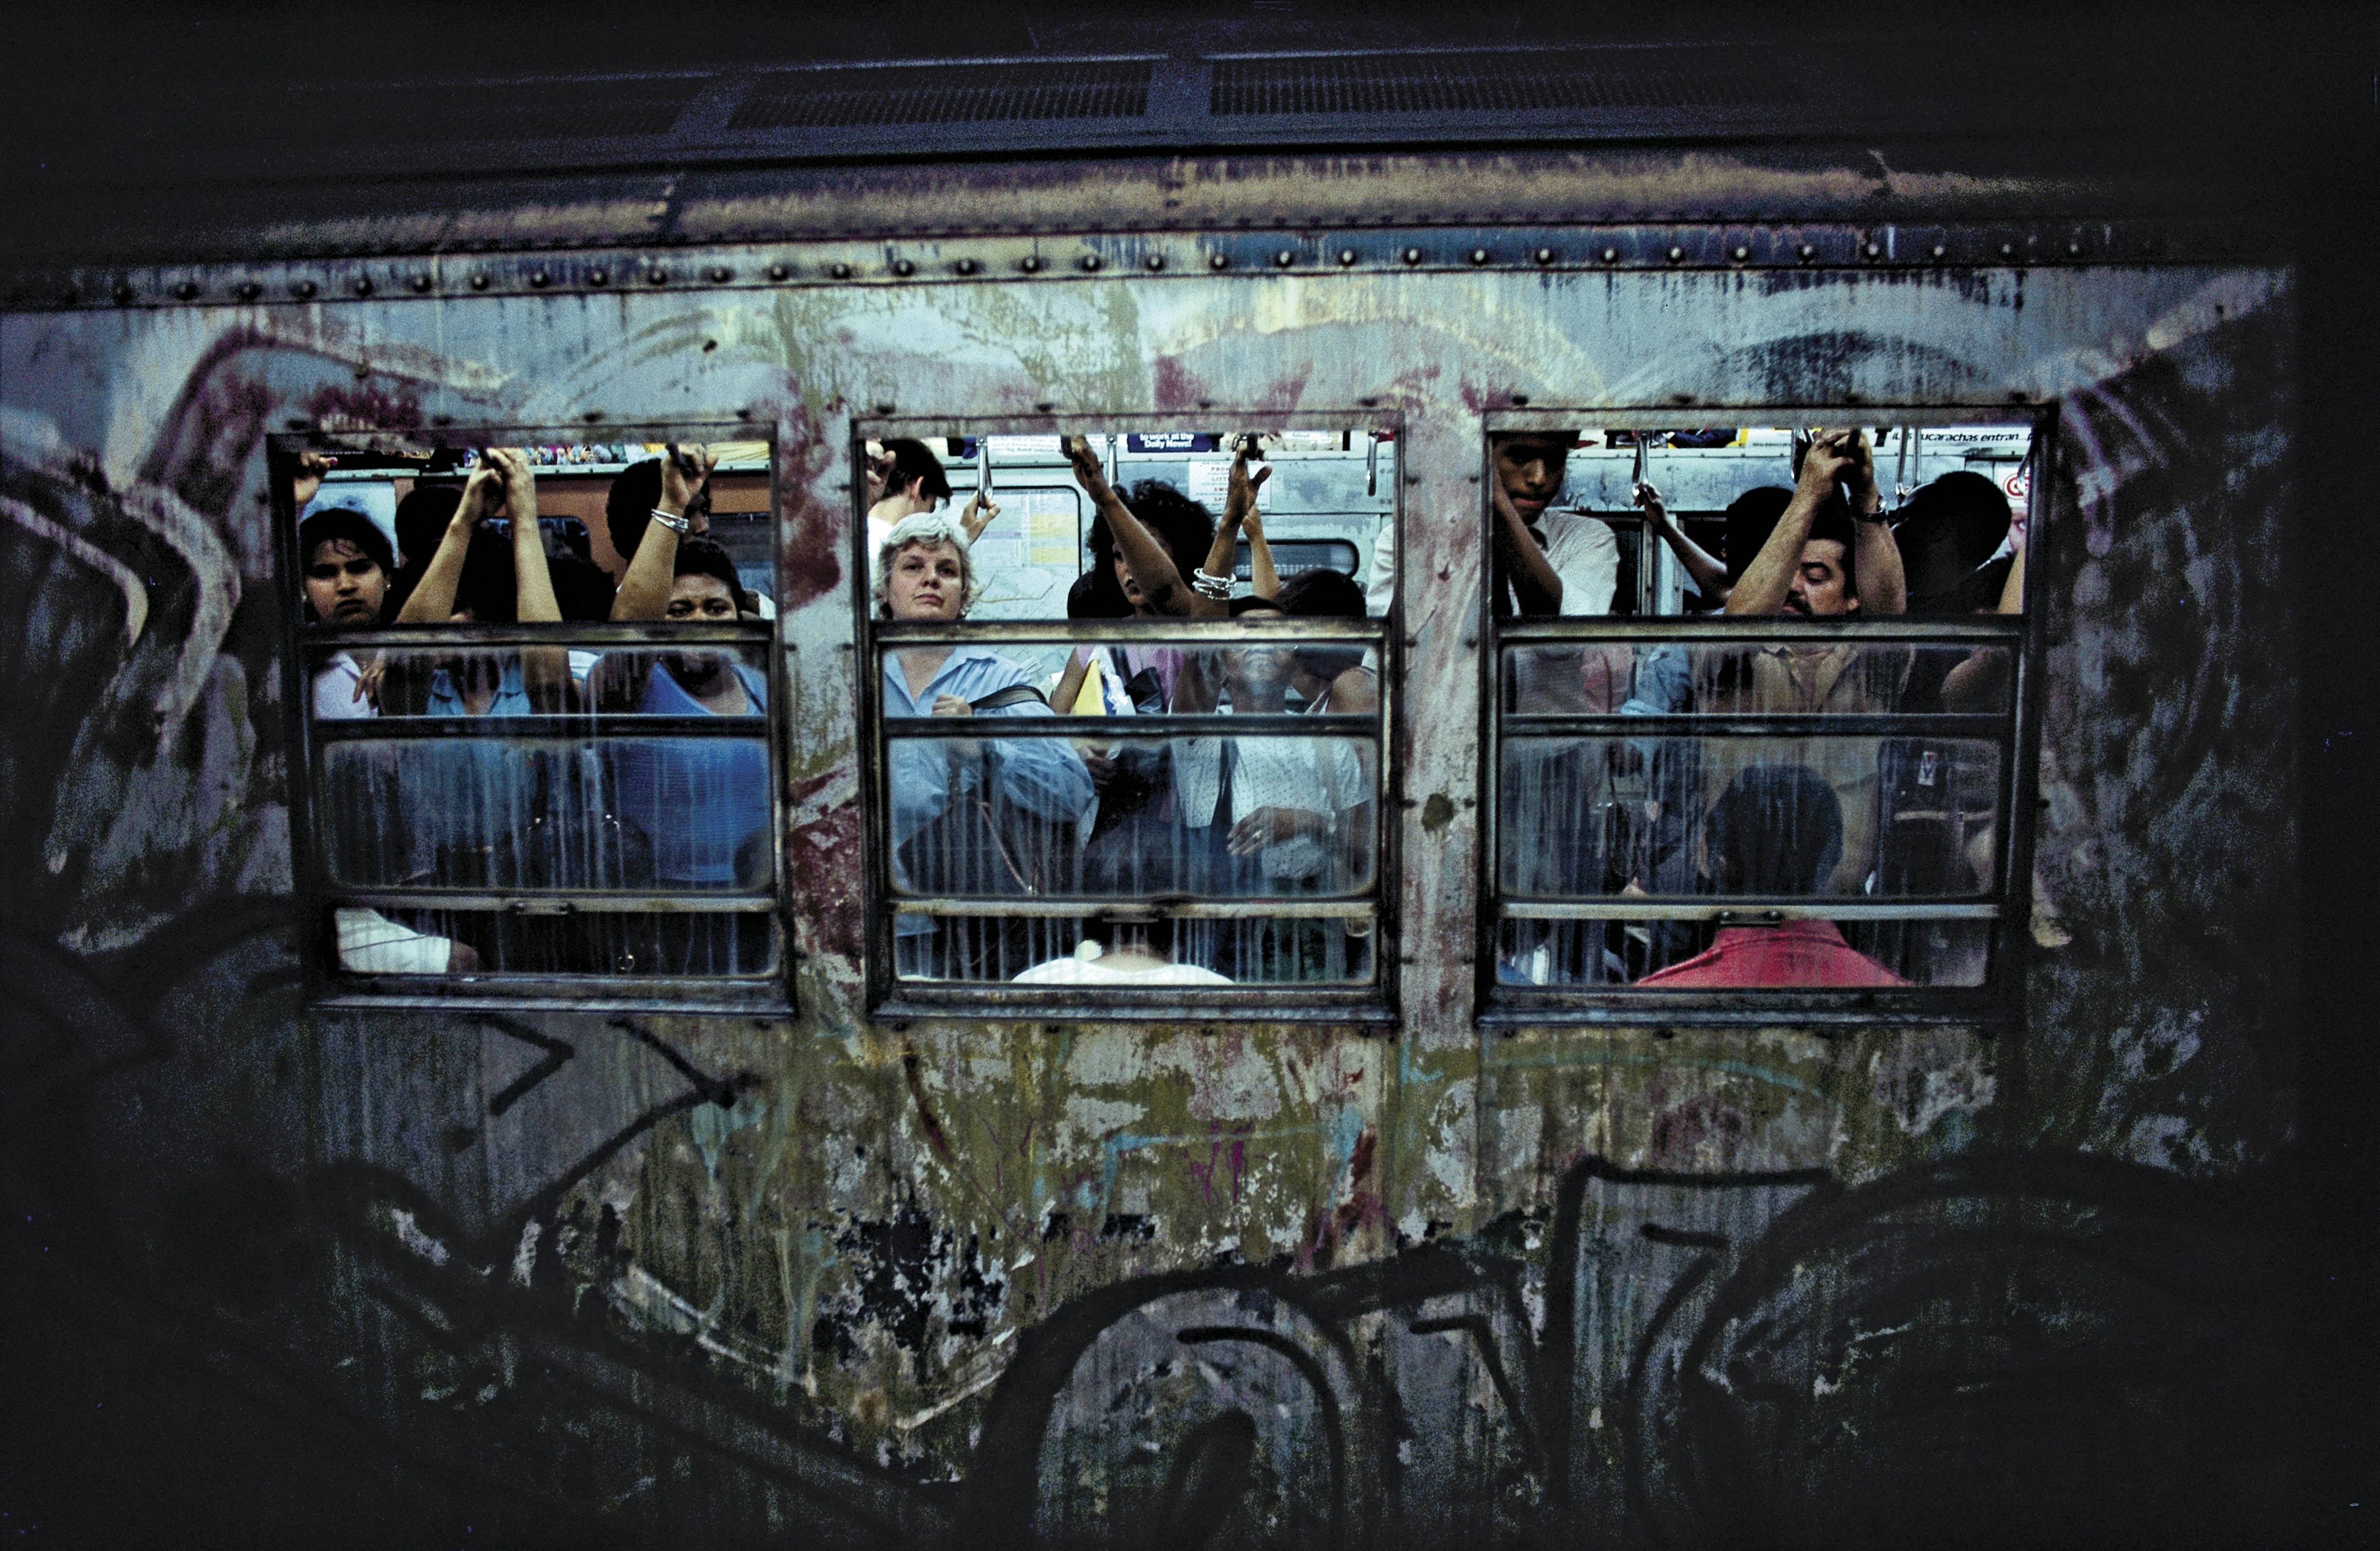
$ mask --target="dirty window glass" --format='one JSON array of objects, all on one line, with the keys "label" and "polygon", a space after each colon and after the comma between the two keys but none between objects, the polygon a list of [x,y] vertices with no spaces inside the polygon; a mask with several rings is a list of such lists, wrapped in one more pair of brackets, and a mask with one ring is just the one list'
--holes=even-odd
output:
[{"label": "dirty window glass", "polygon": [[1802,425],[1666,430],[1597,427],[1490,435],[1488,456],[1496,640],[1495,989],[1502,998],[1575,988],[1662,991],[1984,986],[2004,908],[2021,637],[2022,567],[2034,434],[2031,426],[1851,426],[1815,413]]},{"label": "dirty window glass", "polygon": [[2034,431],[2030,425],[1821,427],[1814,424],[1660,428],[1595,425],[1495,437],[1544,455],[1533,460],[1489,455],[1508,495],[1572,588],[1557,608],[1520,605],[1516,612],[1630,617],[1708,615],[1723,608],[1734,580],[1758,553],[1795,489],[1805,446],[1830,427],[1859,431],[1861,463],[1850,479],[1835,482],[1847,498],[1867,478],[1904,558],[1911,613],[1971,612],[1994,605],[2030,510]]},{"label": "dirty window glass", "polygon": [[1209,430],[1121,424],[1042,435],[950,427],[947,434],[867,435],[852,451],[866,520],[856,534],[873,652],[876,982],[891,996],[947,987],[1092,986],[1123,995],[1228,985],[1340,992],[1378,986],[1385,614],[1393,599],[1399,445],[1390,430],[1360,426],[1238,431],[1220,421]]},{"label": "dirty window glass", "polygon": [[1206,633],[1119,621],[1110,641],[897,637],[879,649],[880,765],[886,841],[881,886],[894,982],[1105,986],[1257,985],[1346,988],[1375,982],[1380,833],[1380,628],[1366,620],[1295,620],[1262,608],[1208,623]]},{"label": "dirty window glass", "polygon": [[613,983],[763,981],[782,974],[771,725],[768,446],[686,439],[676,444],[420,446],[388,440],[275,449],[298,520],[293,538],[315,877],[327,967],[348,984],[460,989],[597,977]]}]

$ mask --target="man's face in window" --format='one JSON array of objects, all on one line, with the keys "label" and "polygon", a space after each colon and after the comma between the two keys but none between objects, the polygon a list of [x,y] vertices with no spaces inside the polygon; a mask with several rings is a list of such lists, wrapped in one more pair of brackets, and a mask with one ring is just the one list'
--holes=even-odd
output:
[{"label": "man's face in window", "polygon": [[1858,610],[1859,600],[1850,592],[1846,546],[1835,540],[1812,540],[1805,543],[1799,566],[1791,583],[1785,608],[1804,617],[1822,617],[1845,614]]},{"label": "man's face in window", "polygon": [[387,586],[387,577],[376,561],[347,539],[331,539],[317,544],[308,560],[302,580],[306,597],[315,615],[331,628],[343,629],[370,629],[378,622]]},{"label": "man's face in window", "polygon": [[737,601],[722,579],[706,573],[687,573],[675,577],[666,616],[673,621],[713,623],[735,620],[739,615]]},{"label": "man's face in window", "polygon": [[1515,434],[1495,438],[1493,445],[1494,472],[1504,493],[1525,522],[1534,523],[1563,486],[1567,459],[1572,438],[1567,435]]},{"label": "man's face in window", "polygon": [[[688,573],[675,577],[666,616],[671,621],[689,623],[724,623],[739,618],[738,604],[731,589],[720,578],[705,573]],[[718,652],[699,651],[671,653],[664,661],[673,676],[690,690],[708,683],[727,668],[729,657]]]}]

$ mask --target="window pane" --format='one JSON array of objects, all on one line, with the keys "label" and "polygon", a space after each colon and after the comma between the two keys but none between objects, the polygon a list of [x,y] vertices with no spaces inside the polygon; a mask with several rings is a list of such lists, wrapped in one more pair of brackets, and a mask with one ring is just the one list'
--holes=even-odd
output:
[{"label": "window pane", "polygon": [[379,716],[502,717],[601,711],[608,714],[713,714],[758,719],[766,708],[765,649],[757,644],[710,643],[680,649],[515,645],[342,651],[312,658],[311,712],[316,721],[347,721]]},{"label": "window pane", "polygon": [[333,908],[338,967],[353,973],[447,977],[464,976],[768,976],[778,972],[780,933],[774,914],[755,912],[578,912],[533,915],[513,911],[420,910],[347,904]]},{"label": "window pane", "polygon": [[1985,983],[1993,922],[1971,919],[1847,922],[1791,921],[1767,925],[1736,925],[1690,921],[1611,919],[1561,922],[1507,920],[1500,926],[1497,978],[1503,984],[1625,988],[1684,992],[1732,988],[1887,988],[1896,985],[1973,987]]},{"label": "window pane", "polygon": [[[1119,964],[1154,983],[1342,983],[1371,979],[1371,910],[1359,902],[1375,887],[1377,760],[1368,739],[1268,734],[1139,739],[1001,736],[894,738],[889,743],[893,893],[904,899],[1071,898],[1118,900],[1117,910],[1053,916],[946,915],[894,907],[896,972],[904,979],[1005,981],[1033,970],[1036,983],[1121,984]],[[1289,915],[1289,903],[1358,902],[1333,914]],[[1189,901],[1216,902],[1192,918],[1174,918],[1173,908]],[[1106,946],[1104,958],[1082,959],[1086,940]]]},{"label": "window pane", "polygon": [[[1562,588],[1557,602],[1499,560],[1500,612],[1515,615],[1649,617],[1709,614],[1728,603],[1731,589],[1775,531],[1796,486],[1803,446],[1828,427],[1777,425],[1654,429],[1584,425],[1556,432],[1500,433],[1490,437],[1489,465]],[[1943,617],[1993,610],[2008,577],[2010,529],[2027,516],[2032,434],[2030,426],[1849,427],[1837,421],[1831,429],[1858,433],[1856,466],[1829,488],[1867,507],[1864,483],[1873,481],[1876,506],[1891,523],[1910,614]],[[1818,519],[1812,537],[1837,545],[1836,561],[1852,542],[1849,508]],[[1829,613],[1845,600],[1820,589],[1814,612]],[[1781,594],[1766,613],[1788,608]],[[1640,484],[1658,500],[1639,500]]]},{"label": "window pane", "polygon": [[318,809],[333,879],[343,885],[511,890],[759,891],[774,878],[768,751],[756,721],[752,737],[558,739],[481,737],[344,739],[324,746]]},{"label": "window pane", "polygon": [[1108,917],[929,916],[905,911],[895,916],[895,973],[902,981],[987,983],[1007,982],[1049,985],[1095,985],[1114,988],[1239,984],[1343,985],[1369,983],[1374,975],[1371,915],[1330,917],[1140,918],[1137,912],[1111,912]]},{"label": "window pane", "polygon": [[996,736],[987,736],[893,738],[889,751],[893,890],[916,898],[1062,895],[1111,898],[1254,898],[1285,895],[1344,898],[1371,888],[1374,815],[1371,748],[1366,739],[1281,735],[1113,739]]},{"label": "window pane", "polygon": [[[881,652],[884,714],[892,718],[953,714],[953,705],[935,710],[945,695],[968,702],[978,713],[1016,714],[1019,705],[1038,715],[1044,706],[1062,715],[1156,715],[1316,714],[1374,715],[1378,703],[1378,651],[1362,640],[1257,641],[1231,647],[1141,641],[1108,645],[1001,641],[995,645],[889,647]],[[1078,674],[1077,687],[1062,704],[1056,702],[1070,668]],[[1281,616],[1266,615],[1265,623],[1281,625]]]},{"label": "window pane", "polygon": [[1989,893],[1996,878],[2000,763],[1997,744],[1977,739],[1773,737],[1609,739],[1507,738],[1498,816],[1500,890],[1514,898],[1606,898],[1633,891],[1670,897],[1941,898]]},{"label": "window pane", "polygon": [[[882,544],[897,520],[920,513],[964,519],[984,488],[998,509],[970,546],[975,594],[967,617],[989,620],[1127,617],[1135,608],[1127,586],[1154,586],[1155,578],[1128,580],[1104,519],[1055,434],[963,434],[868,441],[859,453],[871,492],[856,574],[874,579]],[[1338,571],[1370,594],[1370,613],[1386,613],[1394,570],[1393,522],[1399,446],[1386,431],[1293,430],[1264,434],[1256,468],[1271,470],[1256,495],[1263,536],[1281,579],[1316,568]],[[1215,566],[1208,566],[1219,522],[1225,515],[1237,437],[1228,425],[1196,433],[1115,425],[1087,436],[1103,480],[1164,549],[1175,575],[1185,587],[1200,568],[1240,578],[1235,595],[1251,592],[1256,559],[1246,536]]]},{"label": "window pane", "polygon": [[2012,690],[2011,648],[1972,644],[1737,642],[1706,641],[1533,643],[1505,649],[1503,709],[1515,714],[2007,714]]}]

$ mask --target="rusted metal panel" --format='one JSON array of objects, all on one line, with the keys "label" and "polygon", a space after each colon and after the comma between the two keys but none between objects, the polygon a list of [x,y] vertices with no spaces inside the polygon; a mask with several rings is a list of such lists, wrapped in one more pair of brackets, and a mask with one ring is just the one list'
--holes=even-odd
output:
[{"label": "rusted metal panel", "polygon": [[[2192,1370],[2208,1320],[2271,1332],[2242,1187],[2289,1138],[2294,688],[2272,643],[2287,628],[2291,277],[2282,269],[2170,267],[1861,272],[1113,274],[834,288],[639,288],[12,313],[0,318],[6,820],[10,1206],[434,1459],[480,1452],[528,1498],[578,1499],[625,1532],[724,1542],[777,1531],[872,1545],[1011,1532],[1120,1545],[1205,1520],[1230,1544],[1741,1541],[1755,1523],[1860,1539],[1868,1496],[1938,1522],[1912,1483],[1951,1460],[2051,1516],[2101,1512],[2022,1440],[2063,1402],[2022,1377],[2020,1326],[2067,1329],[2085,1413],[2116,1416],[2110,1351],[2149,1340],[2130,1426],[2204,1478],[2192,1496],[2145,1465],[2107,1498],[2158,1521],[2185,1497],[2217,1539],[2267,1504],[2268,1447],[2217,1458],[2258,1340]],[[2038,911],[2022,1029],[1483,1030],[1475,1014],[1479,781],[1477,641],[1482,415],[1566,407],[2056,406],[2062,448],[2035,580],[2047,606]],[[1403,739],[1396,1037],[1292,1022],[870,1020],[863,996],[850,428],[871,415],[1287,418],[1378,404],[1404,425],[1407,704],[1430,707],[1431,734]],[[774,437],[785,679],[784,857],[800,963],[797,1015],[306,1008],[298,991],[282,647],[261,441],[292,422],[426,431],[566,426],[746,423]],[[1912,1435],[1888,1378],[1899,1370],[2010,1398]],[[1475,167],[1549,200],[1560,177]]]},{"label": "rusted metal panel", "polygon": [[[1214,241],[1248,231],[1290,236],[1448,226],[1488,230],[1705,224],[1728,229],[1727,248],[1805,225],[1929,228],[1925,247],[1901,258],[1927,262],[1935,227],[1993,226],[1992,250],[1951,260],[1990,263],[2005,240],[2019,262],[2061,263],[2078,232],[2094,262],[2111,256],[2094,235],[2111,222],[2223,223],[2238,254],[2271,249],[2279,234],[2240,216],[2216,167],[2080,158],[2070,146],[2055,160],[2003,154],[1983,161],[1936,147],[1862,140],[1791,148],[1723,143],[1694,151],[1526,149],[1498,153],[1354,152],[1330,156],[1258,153],[860,165],[558,173],[534,177],[278,181],[249,187],[41,188],[26,193],[35,205],[0,249],[27,271],[0,288],[20,307],[55,304],[35,271],[79,264],[241,266],[287,260],[486,255],[619,248],[630,258],[680,263],[687,248],[750,242],[931,243],[963,238],[1200,233]],[[752,275],[773,255],[737,267]],[[84,300],[108,294],[86,284]]]}]

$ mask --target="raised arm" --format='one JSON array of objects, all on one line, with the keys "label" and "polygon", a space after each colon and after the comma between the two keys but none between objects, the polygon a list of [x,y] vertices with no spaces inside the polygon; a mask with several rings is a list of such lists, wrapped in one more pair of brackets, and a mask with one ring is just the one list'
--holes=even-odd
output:
[{"label": "raised arm", "polygon": [[484,459],[468,477],[460,501],[420,579],[395,621],[403,625],[446,624],[452,615],[471,538],[480,522],[504,503],[504,474],[502,469]]},{"label": "raised arm", "polygon": [[1192,617],[1228,617],[1228,601],[1205,598],[1196,593],[1180,575],[1164,545],[1134,515],[1108,483],[1098,457],[1084,436],[1068,436],[1063,445],[1077,479],[1108,525],[1126,565],[1152,608],[1160,613]]},{"label": "raised arm", "polygon": [[[516,586],[516,620],[524,624],[559,622],[562,617],[539,523],[533,467],[524,450],[491,448],[486,456],[502,470],[506,515],[510,522]],[[525,648],[521,654],[524,687],[538,711],[550,712],[565,706],[572,688],[566,651],[558,647]]]},{"label": "raised arm", "polygon": [[979,486],[960,513],[960,519],[971,546],[1000,514],[1002,508],[985,495]]},{"label": "raised arm", "polygon": [[1272,471],[1257,452],[1258,465],[1251,478],[1249,467],[1251,449],[1257,445],[1255,434],[1241,436],[1231,472],[1225,510],[1202,568],[1210,576],[1231,578],[1235,574],[1237,540],[1244,529],[1250,543],[1253,595],[1269,599],[1278,597],[1280,580],[1262,529],[1257,494]]},{"label": "raised arm", "polygon": [[1700,597],[1724,605],[1729,592],[1724,565],[1689,538],[1669,511],[1658,488],[1646,482],[1637,482],[1634,492],[1635,503],[1645,511],[1655,529],[1689,574]]},{"label": "raised arm", "polygon": [[1773,614],[1783,608],[1819,507],[1833,491],[1851,458],[1840,446],[1838,432],[1822,434],[1806,451],[1792,496],[1760,551],[1748,562],[1730,592],[1724,609],[1728,615]]},{"label": "raised arm", "polygon": [[664,618],[673,590],[679,530],[662,519],[662,516],[682,523],[693,499],[716,464],[716,455],[704,446],[680,447],[672,443],[662,458],[662,491],[655,517],[648,524],[616,592],[610,618],[617,622]]},{"label": "raised arm", "polygon": [[1902,558],[1884,512],[1874,474],[1872,447],[1865,431],[1853,430],[1843,446],[1851,459],[1841,476],[1851,504],[1856,538],[1852,565],[1855,587],[1864,611],[1870,617],[1904,614],[1906,610],[1906,583]]},{"label": "raised arm", "polygon": [[319,492],[330,466],[329,458],[318,452],[305,451],[297,455],[292,480],[293,508],[300,514]]}]

